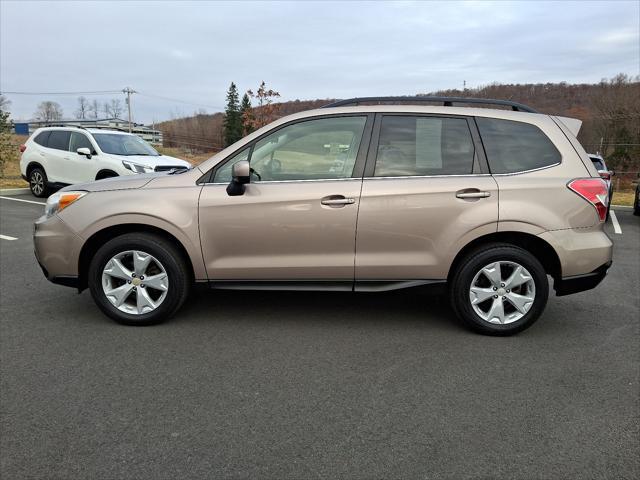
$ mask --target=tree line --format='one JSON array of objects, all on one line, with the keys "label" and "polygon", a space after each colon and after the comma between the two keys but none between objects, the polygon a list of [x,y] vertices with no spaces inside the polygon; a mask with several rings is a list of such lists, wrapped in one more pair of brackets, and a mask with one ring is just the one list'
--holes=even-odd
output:
[{"label": "tree line", "polygon": [[[91,119],[95,120],[99,118],[120,118],[124,112],[125,108],[120,99],[114,98],[101,103],[96,99],[88,99],[83,96],[77,97],[77,108],[74,112],[75,119]],[[52,101],[43,101],[38,106],[34,116],[35,120],[46,122],[59,121],[63,119],[64,115],[62,107],[59,103]]]}]

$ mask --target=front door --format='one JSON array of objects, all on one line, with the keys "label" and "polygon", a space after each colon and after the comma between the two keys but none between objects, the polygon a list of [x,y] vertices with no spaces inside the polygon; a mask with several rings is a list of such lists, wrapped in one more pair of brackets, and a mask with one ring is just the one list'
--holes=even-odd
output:
[{"label": "front door", "polygon": [[[199,204],[200,235],[208,277],[212,281],[293,281],[352,282],[354,274],[355,230],[366,150],[372,118],[365,115],[355,116],[333,116],[307,119],[279,127],[274,132],[263,136],[218,166],[212,174],[212,181],[203,187]],[[250,160],[253,173],[243,195],[229,196],[225,190],[231,178],[231,166],[239,160]]]},{"label": "front door", "polygon": [[474,238],[496,231],[498,218],[498,193],[496,181],[487,172],[473,119],[462,117],[387,114],[378,116],[363,183],[357,229],[356,262],[356,281],[370,281],[439,280],[446,279],[451,262],[459,250]]}]

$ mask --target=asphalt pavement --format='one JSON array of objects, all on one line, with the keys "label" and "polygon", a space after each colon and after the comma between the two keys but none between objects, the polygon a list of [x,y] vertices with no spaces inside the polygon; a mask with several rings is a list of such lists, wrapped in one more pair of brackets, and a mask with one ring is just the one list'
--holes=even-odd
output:
[{"label": "asphalt pavement", "polygon": [[457,325],[443,298],[421,289],[381,293],[251,292],[214,292],[195,295],[177,317],[161,326],[142,328],[119,326],[101,314],[87,293],[47,283],[33,256],[31,228],[44,206],[15,200],[41,201],[29,196],[0,199],[0,308],[0,478],[93,479],[253,478],[258,479],[367,478],[500,478],[511,479],[594,478],[637,479],[640,475],[640,219],[627,210],[615,210],[622,234],[615,234],[611,222],[606,227],[615,244],[613,268],[598,289],[566,297],[551,296],[544,316],[530,329],[514,337],[495,338],[476,335]]}]

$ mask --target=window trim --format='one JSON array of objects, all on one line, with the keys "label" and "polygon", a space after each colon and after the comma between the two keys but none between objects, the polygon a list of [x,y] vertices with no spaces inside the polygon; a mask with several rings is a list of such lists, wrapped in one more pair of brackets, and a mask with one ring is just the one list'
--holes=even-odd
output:
[{"label": "window trim", "polygon": [[295,124],[322,119],[332,118],[355,117],[365,117],[366,120],[351,177],[345,177],[330,179],[310,179],[274,181],[274,180],[255,182],[260,184],[279,183],[316,182],[336,181],[358,179],[363,177],[364,170],[371,139],[371,133],[373,128],[374,118],[374,113],[346,113],[342,114],[330,114],[307,117],[300,119],[292,120],[268,131],[256,138],[252,141],[235,150],[227,156],[198,179],[197,185],[228,185],[228,182],[212,182],[218,170],[224,167],[235,155],[241,153],[245,148],[250,148],[249,157],[250,162],[254,146],[260,141],[266,137],[284,128]]},{"label": "window trim", "polygon": [[[380,112],[376,114],[364,175],[364,179],[396,179],[419,178],[434,178],[468,176],[479,176],[490,175],[484,149],[480,141],[479,133],[475,124],[474,117],[461,115],[438,114],[410,112]],[[375,166],[379,142],[382,120],[386,116],[421,117],[447,118],[456,118],[466,120],[474,148],[474,156],[471,173],[465,174],[420,175],[402,176],[375,176]]]}]

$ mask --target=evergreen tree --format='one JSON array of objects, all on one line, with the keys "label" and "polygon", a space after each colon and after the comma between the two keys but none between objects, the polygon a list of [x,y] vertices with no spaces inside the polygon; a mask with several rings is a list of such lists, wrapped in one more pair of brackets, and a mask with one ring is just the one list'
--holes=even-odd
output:
[{"label": "evergreen tree", "polygon": [[225,146],[229,146],[242,138],[242,122],[238,92],[235,83],[232,82],[227,93],[227,104],[225,112],[225,117],[223,125],[224,131],[223,131]]},{"label": "evergreen tree", "polygon": [[252,125],[253,121],[253,115],[251,101],[249,96],[246,92],[242,99],[240,107],[241,116],[243,131],[243,135],[247,135],[253,132],[254,130]]}]

